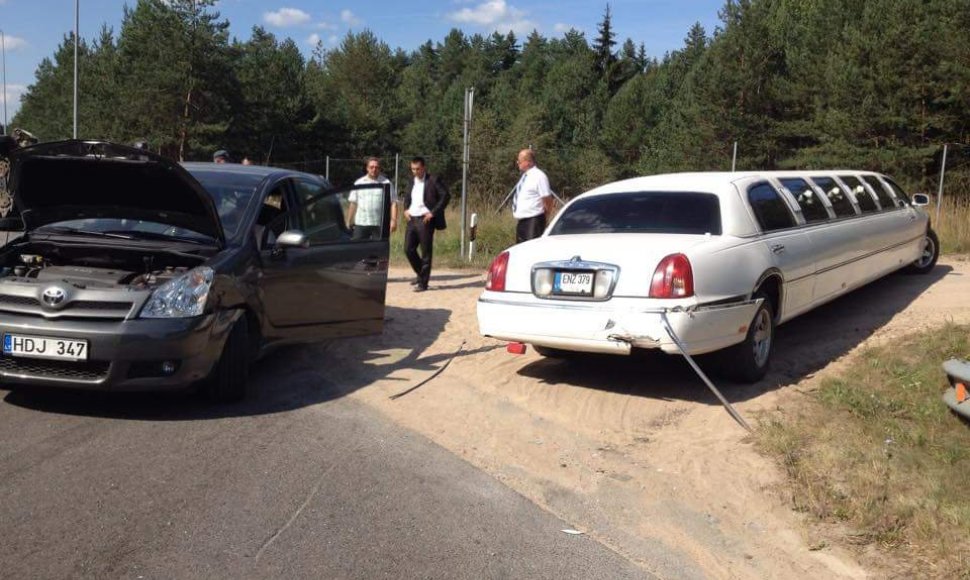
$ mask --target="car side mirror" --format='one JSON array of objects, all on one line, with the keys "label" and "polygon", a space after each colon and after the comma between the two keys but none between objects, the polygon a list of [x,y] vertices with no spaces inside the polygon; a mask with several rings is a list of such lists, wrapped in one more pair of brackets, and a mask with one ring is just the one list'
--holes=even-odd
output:
[{"label": "car side mirror", "polygon": [[307,248],[309,245],[309,241],[306,235],[302,231],[296,230],[286,230],[277,237],[276,244],[276,248]]},{"label": "car side mirror", "polygon": [[924,207],[930,205],[930,199],[929,195],[921,193],[916,193],[912,195],[912,202],[914,206],[919,207]]}]

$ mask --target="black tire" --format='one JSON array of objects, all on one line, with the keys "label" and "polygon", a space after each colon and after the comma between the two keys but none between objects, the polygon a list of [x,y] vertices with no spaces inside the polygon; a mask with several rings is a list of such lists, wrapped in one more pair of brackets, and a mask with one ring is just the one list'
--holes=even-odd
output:
[{"label": "black tire", "polygon": [[240,401],[246,396],[250,361],[250,341],[247,321],[244,315],[235,322],[228,336],[221,356],[213,372],[204,385],[204,394],[210,401],[218,403],[228,403]]},{"label": "black tire", "polygon": [[922,255],[905,270],[909,273],[916,274],[928,274],[935,266],[939,257],[940,249],[938,237],[932,229],[928,228],[925,237],[923,238]]},{"label": "black tire", "polygon": [[771,301],[763,294],[758,294],[755,298],[764,298],[749,326],[745,339],[740,343],[722,351],[719,362],[722,373],[729,378],[738,382],[747,384],[754,383],[762,379],[769,369],[775,331],[774,307]]}]

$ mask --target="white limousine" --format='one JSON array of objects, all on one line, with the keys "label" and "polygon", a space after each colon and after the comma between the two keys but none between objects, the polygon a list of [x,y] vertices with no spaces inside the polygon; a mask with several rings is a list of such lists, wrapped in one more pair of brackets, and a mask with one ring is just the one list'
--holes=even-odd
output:
[{"label": "white limousine", "polygon": [[558,214],[541,237],[504,250],[490,265],[485,289],[476,306],[482,335],[515,343],[530,344],[542,355],[564,357],[575,351],[623,354],[642,348],[694,355],[722,351],[723,371],[737,381],[752,382],[762,379],[769,366],[775,326],[902,267],[921,274],[933,269],[940,250],[923,207],[929,199],[920,194],[911,199],[894,181],[882,174],[851,170],[668,174],[630,179],[601,186],[571,200]]}]

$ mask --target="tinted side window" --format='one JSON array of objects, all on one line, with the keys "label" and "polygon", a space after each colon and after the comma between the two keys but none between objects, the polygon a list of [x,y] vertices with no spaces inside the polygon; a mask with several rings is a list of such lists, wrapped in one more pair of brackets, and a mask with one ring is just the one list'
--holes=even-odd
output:
[{"label": "tinted side window", "polygon": [[881,182],[875,176],[867,175],[862,178],[871,188],[874,191],[882,209],[883,210],[891,209],[896,206],[894,200],[887,191]]},{"label": "tinted side window", "polygon": [[814,191],[804,180],[797,178],[783,178],[779,180],[792,194],[795,198],[807,223],[813,223],[826,220],[828,219],[828,213],[821,201],[817,199]]},{"label": "tinted side window", "polygon": [[770,184],[762,183],[751,187],[748,191],[748,198],[762,231],[767,232],[795,226],[795,221],[788,207],[777,191]]},{"label": "tinted side window", "polygon": [[855,215],[855,210],[847,194],[838,184],[834,179],[827,177],[816,177],[811,180],[821,188],[828,199],[838,217],[845,217]]},{"label": "tinted side window", "polygon": [[887,177],[883,178],[895,195],[897,201],[897,205],[905,205],[910,203],[910,199],[907,193],[897,184],[891,179]]},{"label": "tinted side window", "polygon": [[308,203],[304,201],[310,200],[324,191],[322,185],[300,180],[296,185],[298,199],[304,204],[298,212],[302,230],[305,234],[310,244],[315,245],[343,240],[349,237],[349,232],[344,220],[344,213],[340,202],[339,195],[335,194],[322,196]]},{"label": "tinted side window", "polygon": [[849,187],[859,206],[862,213],[869,213],[877,211],[877,205],[863,185],[856,177],[850,176],[840,176],[840,179]]}]

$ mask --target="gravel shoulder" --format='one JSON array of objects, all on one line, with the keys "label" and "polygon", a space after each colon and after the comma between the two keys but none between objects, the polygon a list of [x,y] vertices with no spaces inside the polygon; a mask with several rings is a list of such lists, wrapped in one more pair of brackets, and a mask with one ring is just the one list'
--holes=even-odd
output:
[{"label": "gravel shoulder", "polygon": [[[683,360],[658,354],[633,357],[589,357],[577,362],[546,359],[530,351],[520,357],[505,353],[504,344],[478,335],[475,307],[483,282],[479,272],[435,271],[430,292],[411,293],[408,271],[393,269],[388,290],[385,334],[291,353],[296,365],[324,359],[347,395],[422,434],[660,577],[762,578],[799,576],[861,578],[871,574],[852,553],[836,548],[815,549],[810,530],[776,493],[784,478],[772,462],[755,451],[745,431],[732,420]],[[772,372],[756,386],[718,385],[750,423],[783,404],[795,403],[816,380],[837,370],[865,346],[951,321],[970,323],[970,261],[946,257],[929,276],[891,275],[779,327]],[[439,376],[400,398],[390,399],[429,378],[451,359],[450,365]]]}]

